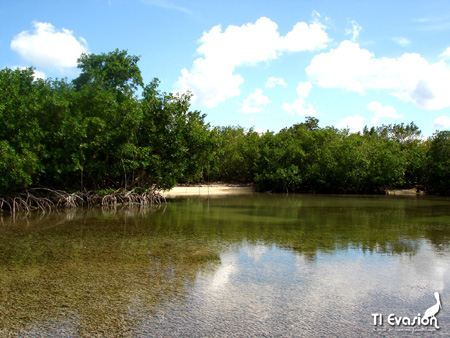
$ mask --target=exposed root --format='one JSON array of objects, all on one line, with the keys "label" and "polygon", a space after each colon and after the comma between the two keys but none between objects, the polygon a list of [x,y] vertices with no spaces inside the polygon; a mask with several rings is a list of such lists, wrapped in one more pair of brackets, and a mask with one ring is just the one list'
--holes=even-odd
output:
[{"label": "exposed root", "polygon": [[0,210],[6,209],[11,211],[12,213],[24,211],[27,212],[33,210],[50,211],[55,204],[51,199],[45,196],[37,196],[28,190],[23,191],[25,192],[18,193],[12,196],[0,197]]},{"label": "exposed root", "polygon": [[109,194],[103,196],[101,204],[104,206],[109,205],[123,204],[124,205],[139,205],[143,206],[148,205],[165,203],[166,201],[164,197],[160,193],[158,190],[153,190],[140,193],[135,192],[135,190],[128,191],[120,189]]},{"label": "exposed root", "polygon": [[107,193],[94,192],[90,191],[69,193],[64,191],[45,188],[34,188],[8,196],[0,196],[0,210],[8,210],[14,214],[17,212],[28,212],[32,210],[39,210],[44,212],[62,208],[67,209],[85,206],[91,207],[100,205],[104,206],[125,205],[131,206],[134,205],[145,206],[166,203],[166,201],[157,188],[143,191],[143,193],[139,193],[134,190],[129,191],[122,189]]}]

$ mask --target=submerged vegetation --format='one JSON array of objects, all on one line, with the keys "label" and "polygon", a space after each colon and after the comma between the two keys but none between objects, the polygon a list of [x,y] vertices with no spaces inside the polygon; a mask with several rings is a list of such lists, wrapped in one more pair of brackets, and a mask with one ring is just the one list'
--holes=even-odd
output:
[{"label": "submerged vegetation", "polygon": [[[156,336],[154,325],[146,336],[138,331],[153,319],[160,320],[167,312],[159,311],[167,305],[177,311],[173,322],[184,324],[183,310],[184,304],[194,304],[194,313],[208,319],[208,315],[198,301],[206,299],[236,313],[237,288],[254,299],[256,293],[248,291],[248,284],[276,294],[282,303],[258,303],[270,312],[278,306],[281,311],[292,312],[292,303],[303,308],[295,294],[287,305],[280,293],[291,289],[290,285],[301,285],[313,275],[316,282],[328,274],[332,283],[337,283],[347,290],[350,283],[357,290],[368,291],[367,280],[376,276],[381,283],[371,283],[376,298],[380,297],[376,290],[388,290],[394,300],[399,290],[388,287],[393,283],[406,292],[410,292],[413,283],[404,274],[410,271],[410,276],[416,276],[421,271],[413,285],[422,286],[425,294],[427,283],[440,273],[430,274],[429,264],[447,262],[450,243],[449,213],[450,201],[445,199],[389,199],[372,196],[284,195],[258,194],[250,199],[246,196],[206,200],[188,199],[152,208],[97,208],[93,210],[71,210],[66,212],[19,214],[14,218],[0,216],[0,337],[85,336],[93,337]],[[304,286],[305,300],[309,296],[323,297],[324,292],[334,292],[329,283],[319,283]],[[241,259],[252,267],[241,274]],[[243,311],[254,311],[255,307],[243,306]],[[192,321],[197,326],[212,321]],[[159,336],[173,336],[164,331]],[[194,333],[183,336],[204,336]],[[237,323],[242,320],[238,310]],[[230,295],[231,299],[223,298],[224,294]]]},{"label": "submerged vegetation", "polygon": [[[284,129],[277,133],[268,132],[261,134],[238,127],[211,127],[200,112],[190,110],[190,93],[180,95],[160,92],[157,78],[145,86],[138,65],[139,58],[122,51],[116,50],[106,54],[83,54],[78,61],[80,75],[70,83],[64,79],[35,79],[33,68],[12,70],[7,68],[0,71],[0,203],[2,208],[29,207],[45,208],[60,201],[49,197],[62,193],[66,207],[79,203],[120,199],[123,203],[133,201],[140,203],[150,195],[160,199],[157,190],[170,188],[179,183],[194,183],[213,180],[254,183],[260,190],[356,193],[379,193],[391,188],[415,188],[434,194],[450,194],[450,131],[437,132],[427,140],[422,140],[418,127],[414,123],[367,128],[361,133],[354,134],[331,127],[320,128],[318,119],[309,117],[303,122]],[[50,194],[34,194],[29,191],[41,187],[47,188]],[[119,195],[106,193],[99,199],[97,195],[100,191],[118,191]]]},{"label": "submerged vegetation", "polygon": [[[126,332],[135,330],[143,320],[150,318],[156,306],[170,297],[183,298],[190,286],[194,283],[197,272],[209,269],[217,265],[220,260],[217,250],[202,238],[189,238],[171,233],[158,233],[154,228],[142,225],[149,215],[159,214],[157,207],[133,210],[138,217],[132,219],[120,208],[102,208],[87,214],[70,212],[28,216],[20,215],[13,221],[0,219],[0,276],[0,337],[34,335],[30,331],[36,330],[34,336],[105,336],[114,337],[127,336]],[[59,333],[49,333],[60,321],[65,324]]]}]

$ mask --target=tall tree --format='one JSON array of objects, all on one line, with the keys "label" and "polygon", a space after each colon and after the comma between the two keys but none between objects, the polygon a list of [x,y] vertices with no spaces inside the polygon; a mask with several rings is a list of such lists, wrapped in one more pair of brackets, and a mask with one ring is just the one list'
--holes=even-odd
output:
[{"label": "tall tree", "polygon": [[140,69],[137,64],[139,60],[139,56],[129,56],[126,50],[116,50],[112,52],[99,54],[85,54],[84,52],[78,60],[78,68],[82,70],[79,77],[73,80],[73,82],[77,90],[89,84],[95,84],[106,90],[116,92],[119,96],[124,95],[128,97],[134,95],[137,90],[144,85]]}]

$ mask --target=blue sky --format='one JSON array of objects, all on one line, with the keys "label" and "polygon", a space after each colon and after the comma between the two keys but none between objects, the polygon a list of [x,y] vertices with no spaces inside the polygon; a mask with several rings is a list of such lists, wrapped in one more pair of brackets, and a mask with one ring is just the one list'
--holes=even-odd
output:
[{"label": "blue sky", "polygon": [[277,1],[143,0],[14,1],[5,0],[0,3],[0,68],[34,66],[39,76],[72,79],[77,76],[76,60],[81,52],[94,53],[108,52],[118,48],[141,57],[139,65],[146,84],[156,77],[161,80],[161,89],[168,92],[189,90],[193,93],[192,108],[202,111],[211,125],[237,125],[262,131],[269,130],[276,131],[304,121],[306,115],[318,117],[321,126],[349,127],[353,132],[367,126],[414,121],[427,137],[437,130],[450,130],[450,1],[383,0],[373,1],[293,1],[281,0]]}]

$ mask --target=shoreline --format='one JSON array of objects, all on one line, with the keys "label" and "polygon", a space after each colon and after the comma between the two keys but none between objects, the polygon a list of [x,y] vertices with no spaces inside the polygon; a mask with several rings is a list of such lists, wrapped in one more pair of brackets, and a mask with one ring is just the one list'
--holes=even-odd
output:
[{"label": "shoreline", "polygon": [[[255,193],[258,193],[252,185],[245,185],[221,183],[212,183],[210,184],[178,185],[169,190],[163,190],[159,193],[165,198],[193,197],[197,196],[199,197],[218,196],[241,195],[247,195]],[[403,196],[418,196],[425,195],[423,191],[417,193],[416,189],[388,189],[384,192],[386,196],[390,195]]]},{"label": "shoreline", "polygon": [[169,190],[165,190],[161,191],[161,195],[165,198],[189,197],[193,197],[197,196],[199,197],[218,196],[241,195],[247,195],[252,194],[256,192],[252,186],[248,185],[226,184],[219,184],[203,184],[186,186],[180,185],[173,188]]},{"label": "shoreline", "polygon": [[418,192],[415,188],[411,189],[400,189],[386,190],[386,195],[408,196],[413,196],[424,195],[426,194],[422,191]]},{"label": "shoreline", "polygon": [[[94,192],[79,192],[70,193],[59,190],[53,190],[45,188],[32,188],[10,196],[4,196],[0,195],[0,212],[8,210],[14,214],[17,212],[24,211],[40,210],[44,212],[62,208],[67,209],[88,206],[135,205],[148,205],[165,203],[166,199],[172,199],[188,197],[203,197],[201,198],[232,196],[249,196],[262,193],[255,190],[254,184],[238,184],[216,183],[203,184],[180,185],[168,190],[157,190],[141,193],[137,193],[133,190],[127,191],[119,189],[108,193]],[[423,191],[417,192],[416,189],[394,189],[392,190],[386,190],[385,195],[407,196],[414,197],[426,195]]]}]

